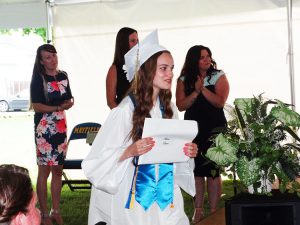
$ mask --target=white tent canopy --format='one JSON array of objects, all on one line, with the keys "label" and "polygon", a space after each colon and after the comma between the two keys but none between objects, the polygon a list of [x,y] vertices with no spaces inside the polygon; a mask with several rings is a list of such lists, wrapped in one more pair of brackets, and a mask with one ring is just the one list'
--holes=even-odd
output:
[{"label": "white tent canopy", "polygon": [[32,1],[34,0],[0,0],[0,28],[3,29],[15,28],[30,27],[46,27],[47,23],[47,14],[44,1],[38,0]]},{"label": "white tent canopy", "polygon": [[[158,0],[154,1],[136,0],[0,0],[0,28],[40,27],[46,27],[47,22],[46,7],[46,2],[55,7],[75,5],[87,5],[92,6],[91,4],[97,5],[104,8],[110,7],[115,12],[109,15],[109,18],[105,18],[108,24],[113,24],[118,20],[122,20],[122,15],[118,16],[118,12],[122,12],[126,15],[130,16],[128,20],[137,20],[141,22],[149,22],[148,14],[152,8],[153,9],[152,13],[154,18],[159,20],[164,19],[168,19],[173,20],[179,17],[190,18],[198,18],[215,15],[223,15],[257,11],[274,9],[280,7],[285,7],[288,0],[222,0],[224,1],[212,0],[208,1],[204,0],[192,1],[194,0]],[[300,5],[300,0],[292,0],[293,6],[298,8]]]},{"label": "white tent canopy", "polygon": [[[204,0],[104,0],[94,1],[54,0],[49,2],[52,6],[55,43],[59,53],[60,67],[69,73],[72,88],[76,101],[74,108],[69,113],[76,122],[91,120],[103,123],[109,110],[106,105],[105,92],[105,80],[107,71],[113,59],[115,37],[118,30],[124,26],[129,26],[138,30],[141,39],[153,29],[158,28],[159,32],[160,43],[168,48],[173,54],[175,65],[173,91],[187,50],[193,45],[202,44],[211,48],[214,59],[218,62],[218,67],[226,72],[231,88],[229,104],[237,97],[250,97],[254,94],[265,92],[267,97],[278,98],[286,102],[290,102],[289,64],[287,59],[288,49],[288,38],[286,0],[212,0],[208,1]],[[45,2],[41,0],[0,0],[0,28],[15,27],[23,27],[26,21],[28,27],[46,26],[47,22]],[[293,17],[295,62],[299,62],[300,42],[300,0],[293,0]],[[299,82],[295,76],[296,94],[300,91]],[[295,73],[300,71],[300,65],[295,63]],[[34,6],[41,8],[34,14]],[[27,15],[21,16],[21,10]],[[8,13],[6,9],[14,9]]]}]

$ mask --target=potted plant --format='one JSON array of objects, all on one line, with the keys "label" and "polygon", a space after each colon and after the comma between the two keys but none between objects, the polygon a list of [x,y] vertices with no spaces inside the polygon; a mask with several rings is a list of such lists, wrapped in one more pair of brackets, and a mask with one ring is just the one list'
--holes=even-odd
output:
[{"label": "potted plant", "polygon": [[300,150],[300,139],[296,131],[300,126],[300,115],[296,112],[289,108],[289,106],[278,100],[268,100],[261,95],[250,98],[239,98],[235,100],[230,114],[233,118],[228,121],[228,127],[226,131],[216,136],[213,140],[214,144],[207,151],[206,157],[215,162],[218,166],[226,168],[225,173],[227,175],[233,172],[237,174],[241,183],[247,187],[253,185],[253,193],[258,194],[258,193],[267,194],[270,190],[267,186],[268,183],[273,183],[277,177],[280,181],[279,188],[281,192],[285,192],[287,189],[291,192],[296,192],[300,196],[300,184],[295,179],[300,173],[300,163],[298,154]]}]

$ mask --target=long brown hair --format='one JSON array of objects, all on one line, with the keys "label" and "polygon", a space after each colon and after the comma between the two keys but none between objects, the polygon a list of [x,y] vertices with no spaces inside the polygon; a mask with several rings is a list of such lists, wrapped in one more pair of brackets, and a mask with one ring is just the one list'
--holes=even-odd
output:
[{"label": "long brown hair", "polygon": [[129,36],[134,33],[138,33],[137,32],[135,29],[128,27],[122,27],[118,32],[116,38],[115,47],[115,51],[114,55],[113,64],[120,66],[123,66],[125,62],[124,59],[124,55],[130,50],[129,41]]},{"label": "long brown hair", "polygon": [[[32,76],[31,80],[31,84],[34,79],[35,79],[36,76],[41,76],[41,77],[43,80],[43,86],[44,94],[46,101],[47,103],[48,101],[47,84],[45,79],[44,76],[46,74],[44,65],[41,64],[42,56],[41,52],[44,51],[46,51],[52,53],[57,53],[56,49],[53,45],[49,44],[44,44],[40,46],[39,46],[36,52],[35,62],[34,64]],[[33,110],[31,94],[31,90],[30,92],[30,97],[29,110]]]},{"label": "long brown hair", "polygon": [[206,50],[211,58],[211,64],[207,72],[208,82],[210,81],[211,77],[215,71],[219,71],[217,68],[217,64],[212,57],[212,53],[210,49],[208,47],[201,45],[195,45],[190,48],[187,53],[183,67],[181,71],[179,79],[182,77],[185,77],[184,82],[185,89],[185,93],[186,95],[190,95],[195,89],[195,83],[197,80],[200,73],[199,68],[199,61],[201,57],[201,52],[202,50]]},{"label": "long brown hair", "polygon": [[0,165],[0,223],[7,222],[11,221],[19,212],[26,213],[31,200],[33,196],[33,190],[31,180],[29,176],[28,169],[14,165],[6,164],[8,165]]},{"label": "long brown hair", "polygon": [[44,65],[41,64],[42,57],[41,53],[42,51],[46,51],[52,53],[57,53],[57,52],[54,46],[50,44],[44,44],[40,46],[39,46],[37,50],[36,55],[33,71],[33,72],[32,76],[41,75],[41,74],[46,75]]},{"label": "long brown hair", "polygon": [[[134,80],[134,84],[132,87],[131,91],[134,95],[136,102],[136,106],[134,111],[132,120],[133,124],[133,127],[130,134],[130,138],[131,138],[135,141],[141,138],[141,133],[143,129],[145,117],[150,117],[150,112],[153,106],[153,102],[152,98],[153,92],[153,80],[156,73],[157,65],[157,60],[160,55],[164,53],[171,53],[168,51],[160,51],[151,56],[139,69],[138,74]],[[172,118],[173,112],[171,106],[171,99],[172,95],[171,90],[160,90],[159,97],[160,102],[164,109],[163,118]]]}]

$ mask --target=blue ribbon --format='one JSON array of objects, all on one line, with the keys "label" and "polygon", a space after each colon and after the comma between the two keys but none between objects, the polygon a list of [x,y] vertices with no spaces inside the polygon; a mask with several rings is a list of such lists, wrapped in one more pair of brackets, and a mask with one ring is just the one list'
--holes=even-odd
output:
[{"label": "blue ribbon", "polygon": [[138,172],[136,180],[136,189],[135,198],[138,203],[146,210],[156,201],[159,206],[161,210],[164,210],[169,204],[173,202],[173,166],[172,162],[167,164],[159,164],[159,170],[157,182],[155,175],[155,165],[151,164],[143,165],[138,165]]},{"label": "blue ribbon", "polygon": [[173,175],[173,163],[167,163],[165,164],[160,164],[159,167],[159,179],[157,185],[157,196],[156,201],[162,211],[163,210],[170,204],[173,203],[174,180]]}]

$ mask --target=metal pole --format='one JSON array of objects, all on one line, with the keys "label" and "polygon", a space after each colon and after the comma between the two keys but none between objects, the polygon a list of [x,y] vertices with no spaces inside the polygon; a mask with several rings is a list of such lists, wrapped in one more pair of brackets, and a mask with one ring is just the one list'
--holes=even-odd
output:
[{"label": "metal pole", "polygon": [[51,43],[52,41],[52,13],[50,0],[46,0],[45,2],[46,6],[46,10],[47,22],[47,26],[46,33],[47,43]]},{"label": "metal pole", "polygon": [[288,53],[289,65],[290,81],[291,99],[292,108],[295,112],[296,110],[295,91],[294,76],[294,61],[293,42],[293,38],[292,29],[293,31],[292,24],[292,0],[287,0],[287,13],[288,31]]}]

